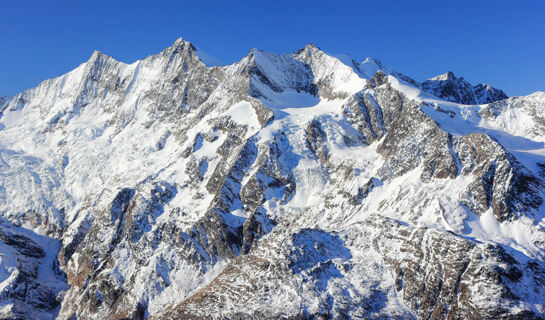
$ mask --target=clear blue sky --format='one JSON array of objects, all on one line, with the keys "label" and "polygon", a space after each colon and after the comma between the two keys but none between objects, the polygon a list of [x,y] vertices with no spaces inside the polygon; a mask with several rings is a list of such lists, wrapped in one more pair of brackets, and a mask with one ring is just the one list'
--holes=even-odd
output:
[{"label": "clear blue sky", "polygon": [[4,0],[0,4],[0,96],[11,95],[36,85],[43,80],[63,74],[87,60],[95,49],[106,53],[123,62],[131,62],[162,50],[180,36],[190,41],[205,51],[228,63],[240,60],[254,47],[279,53],[292,52],[310,42],[331,53],[349,53],[359,61],[368,56],[378,58],[387,66],[420,80],[451,70],[472,83],[485,82],[502,89],[509,95],[524,95],[540,90],[545,92],[545,1],[538,0],[500,1],[229,1],[95,1],[88,0],[46,1]]}]

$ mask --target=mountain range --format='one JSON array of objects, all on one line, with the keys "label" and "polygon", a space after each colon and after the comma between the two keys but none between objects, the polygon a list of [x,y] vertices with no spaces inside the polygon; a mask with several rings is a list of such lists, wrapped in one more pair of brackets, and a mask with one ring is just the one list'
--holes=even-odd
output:
[{"label": "mountain range", "polygon": [[290,54],[277,54],[254,49],[238,62],[223,66],[186,40],[179,39],[163,51],[128,65],[98,51],[76,69],[11,97],[0,98],[0,318],[13,319],[545,319],[545,91],[521,97],[509,97],[502,91],[485,84],[473,85],[449,72],[421,83],[370,58],[358,63],[348,55],[332,55],[311,44]]}]

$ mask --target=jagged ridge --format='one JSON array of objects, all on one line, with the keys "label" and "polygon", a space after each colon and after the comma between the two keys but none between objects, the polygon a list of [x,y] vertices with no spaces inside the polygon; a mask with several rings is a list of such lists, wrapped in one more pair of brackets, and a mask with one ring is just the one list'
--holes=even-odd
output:
[{"label": "jagged ridge", "polygon": [[[379,318],[540,318],[543,312],[545,233],[543,229],[543,122],[540,117],[545,100],[542,93],[477,106],[475,86],[469,92],[456,91],[464,105],[447,103],[420,92],[429,88],[368,58],[361,64],[346,56],[331,56],[312,44],[292,54],[279,55],[254,49],[239,62],[228,66],[205,65],[193,44],[180,39],[161,53],[127,65],[98,52],[74,71],[0,102],[1,208],[6,224],[35,243],[32,252],[44,251],[47,267],[61,265],[51,292],[55,297],[40,305],[32,293],[19,294],[9,286],[3,286],[4,317],[111,319],[134,318],[299,318],[326,317]],[[2,236],[4,255],[29,255],[17,242]],[[53,244],[39,250],[42,236]],[[33,283],[45,276],[39,272],[27,283]]]}]

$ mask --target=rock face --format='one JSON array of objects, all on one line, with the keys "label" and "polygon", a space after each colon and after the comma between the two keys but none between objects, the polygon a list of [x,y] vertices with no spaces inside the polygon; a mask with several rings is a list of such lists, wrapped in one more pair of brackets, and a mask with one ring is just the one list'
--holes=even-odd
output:
[{"label": "rock face", "polygon": [[348,56],[333,56],[310,44],[292,54],[279,55],[254,49],[239,62],[224,67],[204,64],[196,47],[181,38],[163,52],[128,65],[98,52],[76,69],[15,96],[0,98],[0,317],[24,319],[421,319],[545,319],[545,212],[543,207],[545,168],[545,94],[539,92],[526,97],[507,98],[502,91],[483,85],[473,86],[449,73],[420,84],[370,58],[360,64]]},{"label": "rock face", "polygon": [[[19,319],[23,318],[42,319],[50,319],[58,314],[64,293],[68,288],[64,272],[60,269],[55,253],[60,247],[58,241],[38,236],[39,244],[33,239],[37,235],[32,235],[30,231],[21,230],[2,218],[0,222],[0,241],[2,276],[2,286],[0,296],[2,304],[2,319]],[[51,250],[46,252],[43,248]]]},{"label": "rock face", "polygon": [[501,90],[492,87],[486,84],[480,84],[473,86],[462,78],[458,78],[450,71],[442,75],[429,79],[421,84],[422,89],[434,95],[447,101],[455,102],[463,104],[484,104],[506,99],[509,97]]}]

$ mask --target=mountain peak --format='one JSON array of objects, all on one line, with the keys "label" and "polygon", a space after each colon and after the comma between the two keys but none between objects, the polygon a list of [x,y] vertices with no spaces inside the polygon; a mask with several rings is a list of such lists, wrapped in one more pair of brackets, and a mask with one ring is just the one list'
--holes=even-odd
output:
[{"label": "mountain peak", "polygon": [[322,49],[316,45],[312,43],[308,43],[305,47],[305,48],[309,49],[322,51]]},{"label": "mountain peak", "polygon": [[483,83],[473,86],[462,77],[457,78],[451,70],[441,75],[429,79],[422,83],[422,89],[436,96],[451,102],[456,102],[464,104],[483,104],[505,99],[508,97],[503,91]]},{"label": "mountain peak", "polygon": [[190,43],[190,42],[185,40],[181,37],[178,38],[173,42],[172,47],[177,47],[185,45],[187,43],[191,44]]},{"label": "mountain peak", "polygon": [[346,54],[330,54],[309,43],[297,54],[253,50],[239,62],[222,68],[206,68],[202,61],[203,52],[181,38],[162,51],[131,64],[123,64],[98,51],[76,69],[0,103],[0,319],[95,319],[116,317],[166,319],[250,318],[262,315],[278,318],[320,317],[360,319],[370,317],[410,319],[445,318],[540,318],[545,306],[545,228],[541,228],[545,197],[545,123],[542,115],[545,93],[504,100],[498,104],[466,106],[444,100],[472,102],[499,98],[489,85],[472,86],[451,72],[424,83],[437,98],[422,94],[425,86],[369,58],[360,64]]},{"label": "mountain peak", "polygon": [[454,80],[454,81],[458,79],[452,71],[447,71],[446,73],[430,78],[427,80],[435,81],[439,81]]},{"label": "mountain peak", "polygon": [[258,48],[251,48],[250,52],[248,53],[247,57],[252,56],[254,56],[255,53],[261,50],[257,49]]},{"label": "mountain peak", "polygon": [[88,61],[89,62],[93,62],[99,60],[109,59],[113,59],[112,57],[100,51],[96,50],[94,50],[91,56]]},{"label": "mountain peak", "polygon": [[311,54],[314,52],[323,52],[323,50],[317,46],[311,43],[306,44],[304,47],[297,50],[296,51],[294,54],[296,55],[300,55],[304,52],[305,52],[310,55]]},{"label": "mountain peak", "polygon": [[85,63],[87,68],[93,73],[97,73],[99,69],[107,65],[111,65],[113,63],[117,63],[117,60],[116,60],[112,57],[104,53],[97,50],[94,50],[94,51],[88,61]]}]

